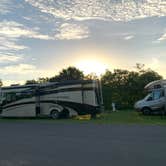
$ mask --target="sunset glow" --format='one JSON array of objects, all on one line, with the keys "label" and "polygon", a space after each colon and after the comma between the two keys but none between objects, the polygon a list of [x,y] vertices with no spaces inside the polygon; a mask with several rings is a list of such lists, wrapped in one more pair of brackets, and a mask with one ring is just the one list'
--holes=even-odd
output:
[{"label": "sunset glow", "polygon": [[76,67],[83,71],[84,73],[85,74],[96,73],[97,76],[99,76],[104,73],[107,68],[108,68],[107,65],[101,62],[93,60],[85,60],[81,61],[76,64]]},{"label": "sunset glow", "polygon": [[121,69],[133,70],[136,63],[140,63],[166,77],[166,55],[166,3],[161,0],[146,0],[142,1],[136,0],[128,0],[124,1],[108,0],[104,1],[98,0],[69,0],[1,0],[0,5],[0,65],[1,79],[6,86],[12,82],[17,83],[23,82],[41,77],[50,77],[58,74],[61,70],[70,66],[75,66],[84,72],[84,74],[95,73],[99,76],[104,73],[106,69],[113,70],[118,68]]}]

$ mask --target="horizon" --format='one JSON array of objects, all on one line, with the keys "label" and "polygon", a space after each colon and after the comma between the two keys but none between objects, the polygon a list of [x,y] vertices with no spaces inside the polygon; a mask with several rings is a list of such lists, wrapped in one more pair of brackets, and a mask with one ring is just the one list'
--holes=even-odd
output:
[{"label": "horizon", "polygon": [[1,0],[0,7],[0,42],[0,69],[2,82],[6,85],[17,83],[22,83],[28,80],[37,79],[40,77],[52,77],[64,68],[70,66],[74,66],[82,71],[86,74],[95,73],[99,76],[104,73],[106,69],[111,71],[114,69],[121,69],[134,70],[134,65],[137,63],[145,64],[145,68],[150,68],[166,78],[166,68],[165,64],[166,58],[165,54],[166,50],[166,2],[162,0],[153,1],[145,0],[107,0],[103,2],[99,0],[88,0],[84,1],[78,0],[28,0]]}]

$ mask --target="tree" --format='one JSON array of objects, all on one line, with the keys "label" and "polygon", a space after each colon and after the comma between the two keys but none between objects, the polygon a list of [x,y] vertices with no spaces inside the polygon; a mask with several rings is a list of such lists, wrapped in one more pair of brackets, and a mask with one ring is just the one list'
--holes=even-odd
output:
[{"label": "tree", "polygon": [[39,83],[37,81],[33,79],[34,80],[27,80],[25,84],[26,85],[35,84]]},{"label": "tree", "polygon": [[3,83],[1,79],[0,80],[0,87],[4,86],[3,85]]},{"label": "tree", "polygon": [[84,75],[83,72],[78,69],[74,67],[69,67],[65,69],[64,69],[57,75],[51,78],[50,77],[50,82],[56,82],[70,80],[82,80],[84,79]]},{"label": "tree", "polygon": [[97,75],[95,74],[97,73],[91,73],[87,75],[86,75],[84,79],[87,80],[95,80],[99,79]]},{"label": "tree", "polygon": [[145,65],[144,64],[136,63],[135,69],[136,67],[137,72],[141,73],[145,72]]},{"label": "tree", "polygon": [[150,69],[146,69],[145,70],[144,65],[137,65],[138,69],[135,73],[135,71],[131,71],[119,69],[117,69],[112,72],[108,70],[106,72],[101,78],[103,86],[103,93],[104,101],[106,109],[110,109],[111,107],[111,102],[114,102],[118,104],[123,108],[132,108],[135,102],[145,96],[145,93],[144,89],[145,85],[152,81],[162,79],[162,76],[161,76],[156,72]]},{"label": "tree", "polygon": [[46,83],[50,80],[49,79],[47,76],[46,78],[42,77],[40,78],[39,78],[37,82],[40,83]]}]

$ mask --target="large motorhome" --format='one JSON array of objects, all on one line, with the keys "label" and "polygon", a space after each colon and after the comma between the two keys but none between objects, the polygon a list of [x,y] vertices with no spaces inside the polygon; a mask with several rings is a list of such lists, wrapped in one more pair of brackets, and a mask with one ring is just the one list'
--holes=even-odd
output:
[{"label": "large motorhome", "polygon": [[143,99],[136,102],[134,107],[135,107],[136,110],[139,111],[143,112],[143,114],[150,114],[154,112],[162,112],[166,113],[166,80],[159,80],[151,82],[145,86],[145,91],[146,89],[148,91],[148,95]]},{"label": "large motorhome", "polygon": [[51,117],[55,119],[62,117],[69,117],[73,116],[80,115],[90,114],[94,116],[102,111],[103,107],[103,100],[102,96],[101,85],[98,80],[82,80],[80,81],[69,81],[58,83],[33,84],[29,85],[12,86],[6,87],[2,87],[0,91],[1,116],[4,117]]}]

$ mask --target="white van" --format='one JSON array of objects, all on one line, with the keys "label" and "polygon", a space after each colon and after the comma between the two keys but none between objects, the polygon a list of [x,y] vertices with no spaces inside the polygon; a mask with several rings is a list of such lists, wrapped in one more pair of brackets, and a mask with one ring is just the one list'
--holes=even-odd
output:
[{"label": "white van", "polygon": [[164,111],[165,113],[166,105],[166,80],[159,80],[151,82],[149,84],[145,86],[145,88],[148,92],[147,96],[143,99],[136,102],[134,106],[134,108],[138,111],[143,112],[143,114],[151,114],[153,112]]}]

